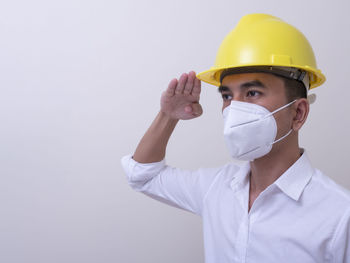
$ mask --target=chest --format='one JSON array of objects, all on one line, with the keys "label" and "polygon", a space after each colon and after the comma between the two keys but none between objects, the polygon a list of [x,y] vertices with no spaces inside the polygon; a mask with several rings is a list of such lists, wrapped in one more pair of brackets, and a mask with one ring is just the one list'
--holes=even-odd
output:
[{"label": "chest", "polygon": [[222,191],[216,195],[209,196],[205,202],[203,214],[204,241],[209,249],[215,254],[216,262],[257,262],[262,258],[267,260],[263,262],[288,262],[285,258],[290,258],[294,262],[327,262],[327,253],[331,238],[331,228],[322,217],[316,218],[310,215],[309,211],[310,207],[303,206],[296,202],[291,202],[283,193],[273,192],[267,195],[249,195],[248,191],[245,193],[235,193]]}]

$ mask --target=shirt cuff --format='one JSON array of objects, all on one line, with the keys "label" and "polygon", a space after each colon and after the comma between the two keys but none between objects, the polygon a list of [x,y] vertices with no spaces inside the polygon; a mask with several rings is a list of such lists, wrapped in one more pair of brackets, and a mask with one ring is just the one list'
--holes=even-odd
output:
[{"label": "shirt cuff", "polygon": [[166,165],[165,159],[162,160],[158,162],[146,163],[140,163],[136,161],[132,158],[132,154],[131,156],[130,154],[123,157],[122,156],[121,163],[123,168],[129,181],[146,181],[151,179],[155,176],[161,172],[161,171]]}]

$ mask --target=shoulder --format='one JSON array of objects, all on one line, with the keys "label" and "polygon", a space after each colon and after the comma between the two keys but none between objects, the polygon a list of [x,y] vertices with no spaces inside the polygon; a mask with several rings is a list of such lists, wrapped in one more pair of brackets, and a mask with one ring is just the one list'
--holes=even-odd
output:
[{"label": "shoulder", "polygon": [[329,193],[337,197],[346,201],[350,202],[350,190],[344,187],[333,180],[333,179],[326,175],[324,173],[317,169],[315,169],[315,172],[313,177],[313,181],[321,188],[325,190]]},{"label": "shoulder", "polygon": [[341,185],[334,181],[334,180],[317,169],[316,168],[312,178],[310,188],[315,195],[315,198],[329,206],[332,210],[331,206],[335,209],[341,209],[342,211],[346,211],[350,209],[350,191]]}]

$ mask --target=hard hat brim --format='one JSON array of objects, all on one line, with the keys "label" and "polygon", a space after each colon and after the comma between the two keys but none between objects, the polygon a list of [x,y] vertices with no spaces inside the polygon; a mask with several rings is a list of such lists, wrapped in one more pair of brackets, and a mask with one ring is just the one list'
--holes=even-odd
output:
[{"label": "hard hat brim", "polygon": [[[325,77],[320,70],[316,70],[312,68],[307,66],[287,65],[248,65],[246,66],[239,66],[239,68],[262,66],[270,66],[291,67],[297,68],[303,70],[304,70],[309,73],[310,83],[310,89],[316,88],[324,83],[326,79]],[[234,67],[229,67],[217,68],[213,67],[210,69],[206,71],[201,72],[197,74],[197,78],[205,82],[215,86],[219,86],[221,85],[220,81],[220,77],[222,72],[227,69],[234,68],[238,68],[233,66]]]}]

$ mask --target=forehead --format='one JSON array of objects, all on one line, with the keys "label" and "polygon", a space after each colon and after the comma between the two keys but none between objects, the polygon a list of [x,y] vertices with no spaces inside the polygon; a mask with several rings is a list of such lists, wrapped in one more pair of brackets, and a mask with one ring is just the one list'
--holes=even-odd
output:
[{"label": "forehead", "polygon": [[242,87],[245,83],[257,81],[263,84],[264,88],[268,89],[269,91],[276,92],[284,92],[284,82],[282,78],[274,75],[273,74],[263,73],[241,73],[237,74],[233,74],[225,76],[222,81],[222,86],[225,86],[232,90],[235,89]]}]

